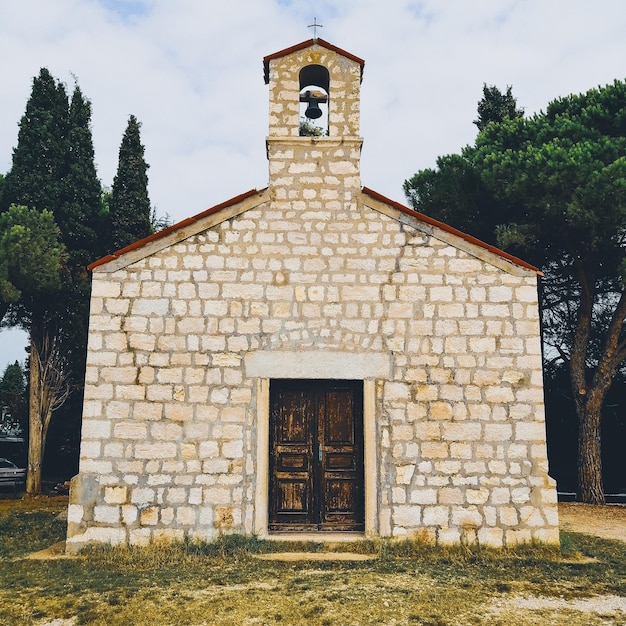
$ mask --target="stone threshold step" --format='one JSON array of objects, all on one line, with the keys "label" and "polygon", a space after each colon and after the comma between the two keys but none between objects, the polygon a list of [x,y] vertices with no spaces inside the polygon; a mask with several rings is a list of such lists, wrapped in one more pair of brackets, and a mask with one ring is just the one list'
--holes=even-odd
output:
[{"label": "stone threshold step", "polygon": [[253,557],[261,560],[276,561],[282,561],[289,562],[302,560],[313,561],[366,561],[378,559],[377,555],[373,555],[343,552],[282,552],[280,553],[252,554]]}]

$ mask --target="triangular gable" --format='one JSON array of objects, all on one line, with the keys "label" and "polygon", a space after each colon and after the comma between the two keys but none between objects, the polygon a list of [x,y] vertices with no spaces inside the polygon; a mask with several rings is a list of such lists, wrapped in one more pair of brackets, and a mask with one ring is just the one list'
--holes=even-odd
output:
[{"label": "triangular gable", "polygon": [[[432,227],[437,230],[430,229],[428,233],[447,243],[489,263],[507,271],[511,271],[511,266],[528,270],[540,276],[544,275],[538,268],[500,249],[446,224],[392,200],[366,187],[362,187],[362,195],[368,198],[363,202],[371,208],[387,214],[391,217],[395,217],[383,209],[387,206],[402,214],[413,218],[414,223],[422,224]],[[501,262],[503,259],[506,263],[504,266]]]},{"label": "triangular gable", "polygon": [[[89,271],[108,264],[107,271],[115,271],[165,248],[269,201],[270,197],[268,188],[260,191],[254,189],[237,196],[138,241],[98,260],[88,266]],[[424,225],[431,227],[428,233],[489,263],[511,272],[511,266],[529,270],[541,276],[542,272],[534,266],[489,244],[437,220],[390,199],[366,187],[362,187],[361,201],[371,209],[376,210],[398,220],[398,214],[410,217],[414,226]],[[502,261],[507,262],[503,267]]]},{"label": "triangular gable", "polygon": [[362,81],[365,61],[358,57],[322,39],[318,38],[308,40],[272,54],[265,56],[263,60],[264,70],[264,80],[267,85],[269,82],[269,61],[283,57],[302,50],[312,46],[317,45],[337,53],[338,54],[354,61],[360,65],[361,69],[361,79]]},{"label": "triangular gable", "polygon": [[209,228],[215,225],[240,214],[269,200],[268,188],[260,191],[253,189],[215,206],[133,243],[92,263],[87,269],[92,270],[108,264],[107,271],[115,271]]}]

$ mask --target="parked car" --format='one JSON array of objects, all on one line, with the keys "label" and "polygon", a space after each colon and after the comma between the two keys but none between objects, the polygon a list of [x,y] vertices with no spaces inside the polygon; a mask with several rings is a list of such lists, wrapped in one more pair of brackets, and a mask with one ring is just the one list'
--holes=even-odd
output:
[{"label": "parked car", "polygon": [[0,487],[10,487],[16,489],[25,484],[26,476],[26,468],[19,468],[12,462],[5,458],[0,458]]}]

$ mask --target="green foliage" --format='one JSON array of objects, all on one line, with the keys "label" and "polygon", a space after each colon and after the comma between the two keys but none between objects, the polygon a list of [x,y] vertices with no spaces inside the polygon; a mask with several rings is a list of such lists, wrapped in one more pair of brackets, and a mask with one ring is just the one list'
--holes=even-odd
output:
[{"label": "green foliage", "polygon": [[579,492],[586,501],[601,502],[599,438],[600,407],[615,374],[626,358],[626,292],[623,287],[626,268],[626,83],[619,80],[610,85],[552,101],[545,111],[526,119],[517,111],[509,90],[506,95],[485,87],[477,124],[482,129],[473,145],[463,149],[461,154],[438,158],[438,169],[419,172],[403,186],[412,207],[527,259],[544,270],[543,291],[544,340],[549,346],[547,353],[568,364],[578,420],[586,433],[579,444],[579,469],[595,467],[592,488],[589,476],[579,478]]},{"label": "green foliage", "polygon": [[8,210],[0,214],[0,304],[14,304],[23,301],[48,297],[61,287],[61,270],[65,254],[65,248],[59,240],[59,230],[50,211],[12,205]]},{"label": "green foliage", "polygon": [[501,214],[500,204],[486,188],[480,175],[471,162],[463,155],[449,155],[438,157],[436,169],[421,170],[404,183],[403,187],[410,204],[415,210],[450,224],[482,240],[490,241],[494,239],[494,223]]},{"label": "green foliage", "polygon": [[478,105],[478,118],[474,122],[480,131],[484,130],[490,122],[500,123],[508,119],[522,118],[525,110],[517,108],[517,102],[512,93],[512,86],[507,86],[507,91],[503,94],[495,85],[487,86],[485,82],[483,86],[483,96]]},{"label": "green foliage", "polygon": [[0,381],[0,417],[5,418],[0,420],[0,435],[18,435],[23,432],[27,422],[27,408],[28,404],[26,396],[26,382],[24,373],[19,363],[16,361],[12,364],[7,365]]},{"label": "green foliage", "polygon": [[[15,256],[22,270],[11,283],[14,290],[5,285],[13,304],[24,294],[30,297],[19,300],[19,307],[13,307],[17,321],[26,326],[36,308],[40,317],[63,319],[67,337],[75,334],[67,328],[72,324],[86,327],[90,280],[85,266],[100,255],[97,232],[100,221],[101,189],[96,175],[90,125],[90,105],[77,86],[69,103],[64,85],[56,81],[44,67],[34,80],[31,95],[20,123],[17,146],[14,150],[12,168],[6,177],[0,206],[6,211],[11,204],[22,205],[21,214],[12,218],[12,231],[1,234],[14,248],[19,244],[22,253]],[[54,220],[57,237],[63,247],[59,249],[52,245],[51,225],[44,219]],[[36,217],[35,209],[39,212],[41,224],[31,223]],[[86,329],[82,337],[73,343],[86,343]],[[37,290],[31,285],[34,280],[37,284]],[[83,318],[82,324],[78,324],[77,318]],[[32,237],[30,244],[25,237]]]},{"label": "green foliage", "polygon": [[67,169],[63,182],[63,197],[58,210],[55,214],[65,242],[70,253],[70,262],[74,271],[84,272],[84,267],[91,262],[100,251],[98,244],[98,229],[102,227],[100,215],[102,190],[95,168],[93,143],[90,126],[91,114],[91,104],[83,95],[80,89],[77,85],[73,93],[69,108]]},{"label": "green foliage", "polygon": [[478,136],[471,160],[491,192],[504,203],[507,209],[506,224],[511,228],[523,229],[523,245],[536,263],[546,263],[567,254],[573,259],[578,258],[590,269],[598,269],[598,275],[615,274],[624,257],[623,240],[626,223],[626,83],[616,81],[613,85],[592,90],[585,94],[558,99],[549,105],[546,112],[527,119],[516,119],[490,126]]},{"label": "green foliage", "polygon": [[135,116],[131,115],[120,147],[118,167],[108,203],[108,227],[109,235],[107,245],[107,251],[112,252],[120,249],[152,233],[151,210],[148,192],[148,179],[147,172],[148,166],[144,158],[144,147],[141,143],[140,134],[140,125]]},{"label": "green foliage", "polygon": [[0,381],[0,397],[5,399],[14,396],[19,396],[23,395],[26,389],[26,385],[23,371],[18,361],[16,361],[12,364],[7,365]]},{"label": "green foliage", "polygon": [[306,118],[301,118],[299,125],[299,135],[301,136],[318,137],[326,135],[324,129],[314,124],[313,122]]},{"label": "green foliage", "polygon": [[33,85],[31,95],[19,125],[18,144],[14,150],[12,166],[5,178],[0,209],[6,209],[12,204],[19,204],[40,210],[47,209],[56,214],[61,200],[63,183],[67,168],[68,97],[64,85],[55,80],[46,68],[42,68],[39,75],[33,79]]}]

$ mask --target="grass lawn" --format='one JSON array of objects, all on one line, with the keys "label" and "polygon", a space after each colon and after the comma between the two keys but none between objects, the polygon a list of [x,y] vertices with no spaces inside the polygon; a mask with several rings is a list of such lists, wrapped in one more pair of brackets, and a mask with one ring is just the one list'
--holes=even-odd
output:
[{"label": "grass lawn", "polygon": [[316,545],[287,546],[234,536],[205,545],[154,546],[143,549],[92,549],[77,558],[31,560],[23,557],[64,539],[65,523],[54,518],[67,505],[64,498],[0,501],[0,624],[14,626],[139,625],[281,625],[336,626],[395,625],[449,626],[484,625],[494,626],[626,624],[626,617],[607,600],[594,599],[596,612],[589,612],[579,600],[593,597],[626,596],[626,544],[571,534],[563,536],[563,551],[531,546],[504,551],[459,546],[451,549],[435,548],[417,540],[397,543],[363,542],[355,548],[378,557],[369,561],[270,561],[254,558],[254,553],[282,550],[320,550]]}]

